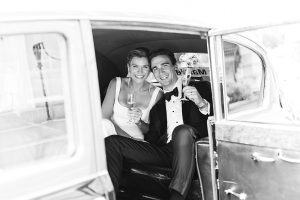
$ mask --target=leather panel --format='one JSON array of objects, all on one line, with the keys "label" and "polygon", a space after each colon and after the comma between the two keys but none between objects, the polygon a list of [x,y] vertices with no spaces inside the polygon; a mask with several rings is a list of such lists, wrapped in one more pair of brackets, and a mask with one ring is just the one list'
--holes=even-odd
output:
[{"label": "leather panel", "polygon": [[[218,144],[219,156],[219,160],[220,196],[222,200],[237,198],[230,195],[226,195],[224,191],[230,189],[239,194],[244,192],[247,196],[247,199],[271,200],[299,199],[300,194],[299,186],[300,184],[300,164],[289,162],[282,160],[278,157],[278,148],[263,147],[219,141]],[[300,158],[300,151],[281,150],[283,156],[295,159]],[[254,160],[252,154],[257,153],[265,161]]]}]

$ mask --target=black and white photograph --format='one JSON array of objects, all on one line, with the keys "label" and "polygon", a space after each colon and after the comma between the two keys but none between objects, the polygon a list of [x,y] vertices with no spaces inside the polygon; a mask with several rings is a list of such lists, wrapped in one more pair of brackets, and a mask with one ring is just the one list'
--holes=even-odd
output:
[{"label": "black and white photograph", "polygon": [[300,199],[300,91],[300,1],[294,0],[238,0],[79,0],[69,1],[8,0],[1,2],[0,10],[0,200],[296,200]]}]

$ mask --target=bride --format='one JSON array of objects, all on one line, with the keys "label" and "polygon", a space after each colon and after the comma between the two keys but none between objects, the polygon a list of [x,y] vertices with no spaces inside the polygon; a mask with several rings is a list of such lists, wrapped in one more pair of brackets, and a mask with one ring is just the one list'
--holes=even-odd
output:
[{"label": "bride", "polygon": [[105,128],[106,136],[116,134],[137,139],[144,139],[144,133],[148,132],[149,124],[149,113],[154,104],[162,97],[162,93],[161,89],[146,81],[147,78],[150,73],[150,64],[148,55],[149,53],[148,49],[144,48],[139,48],[132,50],[128,53],[127,58],[128,77],[123,78],[119,77],[112,79],[108,87],[107,92],[102,105],[103,123]]}]

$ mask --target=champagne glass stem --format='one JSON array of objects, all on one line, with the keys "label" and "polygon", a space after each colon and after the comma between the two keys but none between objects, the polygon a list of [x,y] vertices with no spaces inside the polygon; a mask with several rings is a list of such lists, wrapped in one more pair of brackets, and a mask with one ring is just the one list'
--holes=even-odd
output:
[{"label": "champagne glass stem", "polygon": [[[183,88],[189,85],[189,84],[191,77],[191,73],[192,69],[191,67],[187,67],[185,71],[184,72],[183,80],[182,82]],[[184,95],[186,94],[183,94],[183,98],[181,98],[181,100],[186,101],[188,100],[186,96]]]},{"label": "champagne glass stem", "polygon": [[[129,105],[129,110],[130,110],[134,107],[135,101],[135,97],[134,93],[130,93],[129,95],[128,93],[127,102]],[[133,119],[129,119],[128,123],[133,123]]]}]

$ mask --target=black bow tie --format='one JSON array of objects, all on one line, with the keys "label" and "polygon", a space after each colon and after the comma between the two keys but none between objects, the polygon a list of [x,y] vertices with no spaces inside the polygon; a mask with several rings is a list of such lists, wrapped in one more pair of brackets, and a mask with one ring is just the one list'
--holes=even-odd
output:
[{"label": "black bow tie", "polygon": [[177,87],[172,90],[172,91],[164,93],[164,96],[165,100],[170,101],[172,95],[177,96],[178,96],[178,88]]}]

